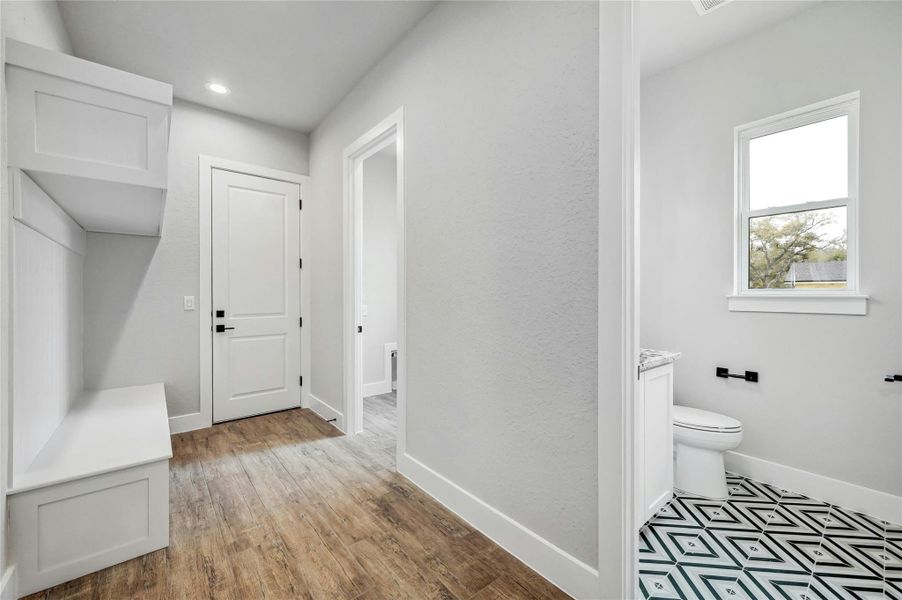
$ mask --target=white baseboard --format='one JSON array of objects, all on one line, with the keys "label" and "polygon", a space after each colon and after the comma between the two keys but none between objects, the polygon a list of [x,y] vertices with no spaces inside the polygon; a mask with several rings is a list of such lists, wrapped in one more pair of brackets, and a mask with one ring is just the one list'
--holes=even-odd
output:
[{"label": "white baseboard", "polygon": [[398,471],[417,486],[559,588],[574,598],[597,598],[599,587],[598,571],[565,552],[540,536],[431,469],[408,454],[403,454],[398,464]]},{"label": "white baseboard", "polygon": [[754,457],[730,451],[725,454],[725,463],[727,470],[826,502],[859,512],[876,518],[898,524],[902,522],[902,497],[883,492]]},{"label": "white baseboard", "polygon": [[327,404],[312,394],[310,394],[310,409],[325,420],[328,421],[336,419],[330,422],[338,429],[343,433],[346,433],[345,423],[345,419],[343,414]]},{"label": "white baseboard", "polygon": [[13,565],[8,567],[0,580],[0,600],[16,600],[18,596],[17,590],[16,567],[17,566]]},{"label": "white baseboard", "polygon": [[362,389],[362,393],[364,398],[377,395],[387,394],[392,391],[391,381],[385,379],[384,381],[368,383],[363,384]]},{"label": "white baseboard", "polygon": [[169,424],[170,434],[175,434],[209,427],[213,424],[209,421],[209,417],[205,417],[201,412],[169,417]]},{"label": "white baseboard", "polygon": [[397,342],[389,342],[383,344],[383,380],[369,383],[362,384],[362,397],[367,397],[376,395],[387,394],[393,391],[392,380],[392,362],[391,353],[397,350]]}]

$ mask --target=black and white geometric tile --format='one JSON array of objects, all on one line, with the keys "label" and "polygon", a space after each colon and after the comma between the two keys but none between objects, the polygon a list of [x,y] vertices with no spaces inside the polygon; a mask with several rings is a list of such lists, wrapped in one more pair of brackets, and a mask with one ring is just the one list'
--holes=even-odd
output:
[{"label": "black and white geometric tile", "polygon": [[647,600],[704,599],[757,600],[902,600],[902,527],[736,475],[728,475],[729,499],[716,501],[684,494],[678,495],[640,531],[640,589]]}]

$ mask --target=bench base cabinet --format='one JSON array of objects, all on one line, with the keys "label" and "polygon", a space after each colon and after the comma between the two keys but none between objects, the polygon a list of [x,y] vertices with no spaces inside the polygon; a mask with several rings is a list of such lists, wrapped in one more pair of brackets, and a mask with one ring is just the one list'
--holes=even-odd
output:
[{"label": "bench base cabinet", "polygon": [[636,408],[635,456],[637,469],[635,478],[637,506],[636,510],[638,525],[637,530],[673,498],[673,434],[672,417],[673,395],[673,364],[668,364],[640,373],[639,390]]},{"label": "bench base cabinet", "polygon": [[168,546],[169,536],[169,461],[172,456],[164,385],[160,384],[84,392],[76,401],[25,472],[16,474],[8,496],[10,519],[11,552],[17,565],[18,591],[20,595],[30,594]]},{"label": "bench base cabinet", "polygon": [[169,540],[169,498],[168,459],[154,463],[16,494],[9,498],[12,540],[17,568],[19,595],[27,595],[168,546]]}]

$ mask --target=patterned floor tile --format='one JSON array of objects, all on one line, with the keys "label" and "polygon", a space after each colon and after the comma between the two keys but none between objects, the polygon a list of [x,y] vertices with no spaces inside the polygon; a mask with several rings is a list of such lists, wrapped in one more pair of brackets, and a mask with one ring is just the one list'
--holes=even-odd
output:
[{"label": "patterned floor tile", "polygon": [[696,537],[703,529],[696,529],[662,526],[644,528],[640,539],[640,563],[646,564],[675,564],[683,552],[683,540]]},{"label": "patterned floor tile", "polygon": [[765,533],[757,537],[747,540],[739,538],[732,540],[737,547],[737,551],[743,555],[742,565],[745,570],[762,571],[803,575],[810,574],[811,570],[807,568],[804,562],[797,559],[792,551],[773,538],[770,534]]},{"label": "patterned floor tile", "polygon": [[847,558],[847,562],[853,564],[856,572],[865,572],[870,575],[883,579],[888,576],[887,570],[902,570],[902,552],[896,550],[882,538],[875,537],[871,538],[832,536],[827,536],[824,540],[824,547],[830,549],[835,554],[842,554]]},{"label": "patterned floor tile", "polygon": [[730,536],[737,536],[742,534],[749,535],[749,533],[733,531],[720,531],[712,529],[702,531],[695,539],[686,541],[686,550],[678,560],[678,564],[690,564],[696,566],[702,566],[742,570],[742,556],[729,541]]},{"label": "patterned floor tile", "polygon": [[884,531],[885,537],[889,540],[893,541],[902,542],[902,524],[895,524],[884,521],[880,522],[884,525]]},{"label": "patterned floor tile", "polygon": [[641,568],[639,575],[639,588],[647,600],[671,600],[696,598],[693,594],[689,592],[686,584],[678,573],[674,574],[669,569],[651,569]]},{"label": "patterned floor tile", "polygon": [[707,529],[724,529],[750,531],[761,531],[756,525],[728,502],[693,498],[678,498],[677,502],[683,506],[685,510]]},{"label": "patterned floor tile", "polygon": [[757,598],[788,600],[835,600],[820,583],[812,581],[812,577],[807,574],[773,572],[769,571],[744,571],[743,576],[753,583]]},{"label": "patterned floor tile", "polygon": [[835,510],[839,511],[854,521],[862,531],[866,531],[873,535],[880,537],[891,537],[886,535],[888,527],[892,527],[890,523],[853,511],[834,506]]},{"label": "patterned floor tile", "polygon": [[823,575],[815,575],[814,580],[828,590],[834,598],[862,600],[884,600],[886,597],[884,583],[881,578],[861,578]]},{"label": "patterned floor tile", "polygon": [[650,526],[666,525],[676,527],[685,527],[698,529],[703,528],[703,524],[696,519],[690,510],[682,505],[678,499],[674,499],[662,508],[649,523]]},{"label": "patterned floor tile", "polygon": [[791,533],[815,533],[814,529],[796,515],[775,501],[749,503],[745,502],[731,503],[749,519],[759,530],[776,531]]},{"label": "patterned floor tile", "polygon": [[728,473],[727,483],[730,494],[728,500],[712,500],[680,493],[643,530],[640,536],[640,587],[645,598],[675,599],[820,600],[902,600],[902,527],[771,485]]},{"label": "patterned floor tile", "polygon": [[826,554],[821,548],[822,537],[817,535],[776,532],[771,533],[767,532],[765,538],[777,545],[784,553],[790,557],[796,566],[792,571],[802,571],[808,573],[813,573],[815,566],[819,560],[826,558]]},{"label": "patterned floor tile", "polygon": [[894,581],[890,579],[884,580],[884,594],[886,598],[893,600],[902,600],[902,581]]},{"label": "patterned floor tile", "polygon": [[819,502],[815,504],[805,504],[785,503],[781,504],[781,508],[790,512],[796,521],[800,533],[802,533],[802,529],[806,529],[806,533],[822,535],[832,524],[835,528],[836,524],[831,514],[831,509],[830,505]]},{"label": "patterned floor tile", "polygon": [[743,581],[742,585],[737,581],[743,573],[739,567],[727,567],[723,568],[685,564],[679,564],[675,569],[685,579],[694,598],[714,599],[729,598],[734,598],[746,600],[754,600],[756,597]]},{"label": "patterned floor tile", "polygon": [[729,502],[736,502],[741,501],[750,502],[779,502],[781,495],[781,491],[777,489],[772,489],[747,479],[741,479],[731,482],[727,481],[730,492]]}]

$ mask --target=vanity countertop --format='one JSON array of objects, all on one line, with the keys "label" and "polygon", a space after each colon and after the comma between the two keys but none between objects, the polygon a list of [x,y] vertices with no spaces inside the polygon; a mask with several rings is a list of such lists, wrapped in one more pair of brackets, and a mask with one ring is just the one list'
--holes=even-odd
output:
[{"label": "vanity countertop", "polygon": [[668,351],[642,348],[640,352],[639,369],[640,373],[651,369],[672,363],[681,357],[681,353]]}]

